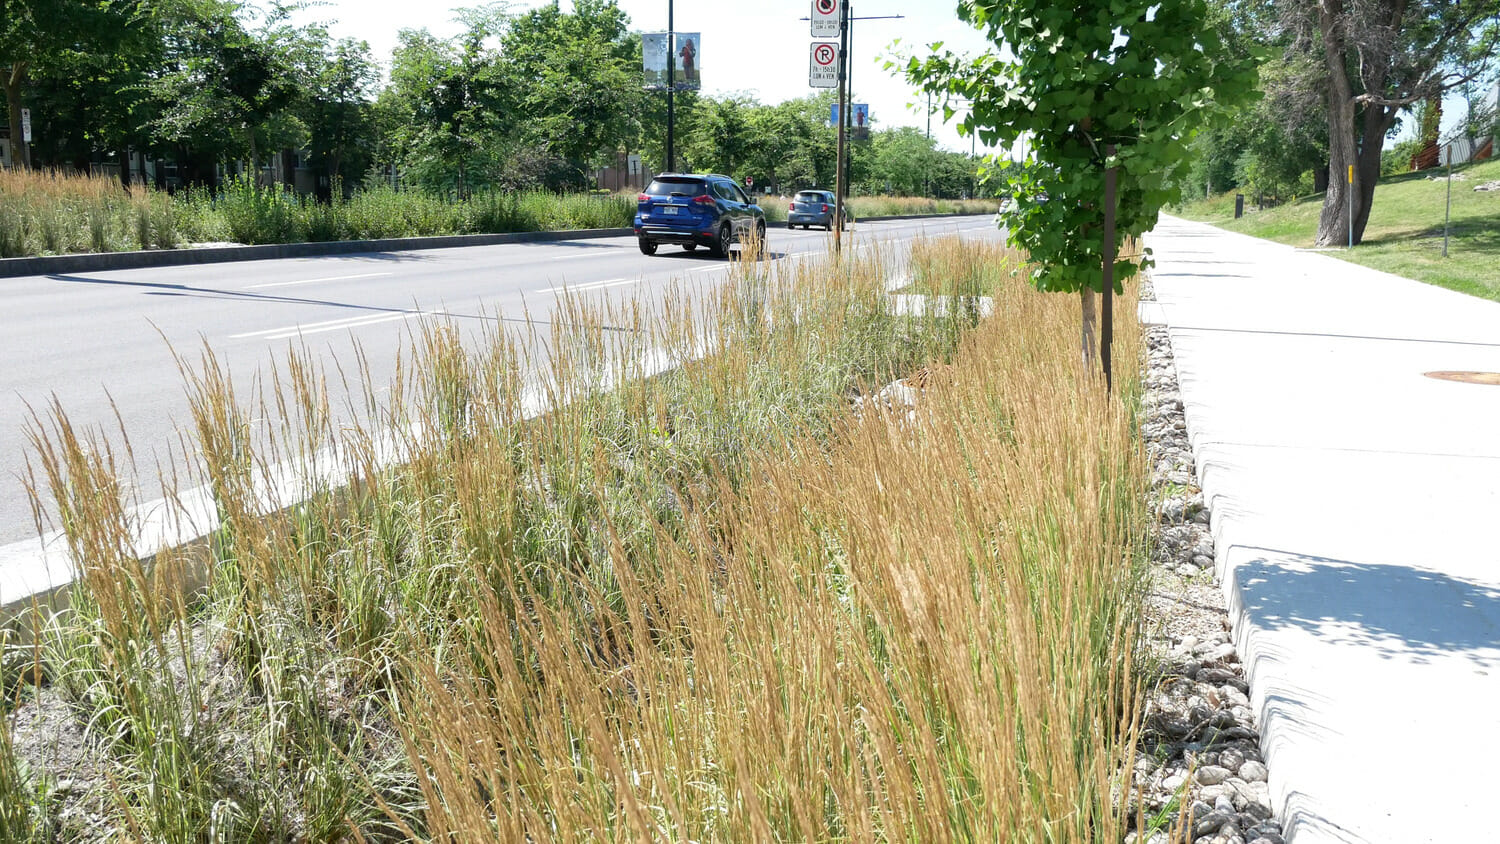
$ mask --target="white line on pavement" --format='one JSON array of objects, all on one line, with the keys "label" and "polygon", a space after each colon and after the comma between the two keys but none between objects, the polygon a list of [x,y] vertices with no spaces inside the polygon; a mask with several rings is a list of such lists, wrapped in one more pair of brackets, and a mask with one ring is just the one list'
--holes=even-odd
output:
[{"label": "white line on pavement", "polygon": [[440,309],[432,311],[417,311],[370,315],[319,322],[303,325],[287,326],[233,335],[230,339],[239,339],[257,337],[270,340],[275,340],[326,332],[366,326],[389,321],[442,314],[446,312]]},{"label": "white line on pavement", "polygon": [[570,292],[582,292],[635,283],[639,279],[629,278],[623,278],[584,283],[554,288],[555,292],[559,295]]},{"label": "white line on pavement", "polygon": [[393,271],[361,274],[276,282],[251,285],[244,289],[262,289],[322,282],[350,280],[394,275]]}]

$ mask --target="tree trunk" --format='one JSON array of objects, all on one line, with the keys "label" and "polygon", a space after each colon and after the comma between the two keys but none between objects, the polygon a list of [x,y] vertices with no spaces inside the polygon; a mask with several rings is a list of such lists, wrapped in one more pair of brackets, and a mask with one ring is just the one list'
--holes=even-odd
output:
[{"label": "tree trunk", "polygon": [[1081,338],[1082,354],[1085,373],[1093,373],[1098,365],[1098,351],[1096,337],[1096,324],[1095,291],[1090,287],[1084,287],[1081,292]]},{"label": "tree trunk", "polygon": [[1314,193],[1323,193],[1327,191],[1330,183],[1329,172],[1326,164],[1319,163],[1313,170],[1314,182]]},{"label": "tree trunk", "polygon": [[[1349,166],[1356,163],[1355,137],[1353,133],[1355,105],[1351,86],[1344,63],[1343,9],[1340,0],[1325,0],[1319,4],[1320,28],[1323,39],[1325,62],[1329,75],[1328,112],[1329,138],[1329,183],[1319,222],[1316,241],[1317,246],[1343,245],[1350,242],[1350,203],[1352,186],[1349,179]],[[1357,219],[1360,209],[1357,205],[1352,209]],[[1354,196],[1355,203],[1359,203],[1360,197]]]},{"label": "tree trunk", "polygon": [[24,148],[23,132],[21,117],[21,85],[24,80],[27,68],[27,62],[13,62],[5,72],[0,72],[0,83],[3,83],[7,105],[12,167],[16,169],[29,169],[29,158]]},{"label": "tree trunk", "polygon": [[1354,230],[1356,243],[1361,242],[1369,217],[1375,189],[1380,177],[1381,155],[1384,139],[1397,115],[1397,109],[1367,103],[1362,114],[1358,154],[1356,165],[1356,186]]}]

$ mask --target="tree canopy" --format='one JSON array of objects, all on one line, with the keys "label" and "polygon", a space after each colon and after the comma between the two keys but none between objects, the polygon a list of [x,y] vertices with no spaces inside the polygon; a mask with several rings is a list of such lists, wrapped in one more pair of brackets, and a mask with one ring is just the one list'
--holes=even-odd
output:
[{"label": "tree canopy", "polygon": [[[1069,291],[1102,290],[1104,188],[1107,168],[1118,172],[1117,225],[1121,236],[1138,236],[1154,225],[1160,208],[1176,198],[1180,176],[1189,163],[1187,146],[1195,131],[1225,109],[1246,101],[1253,94],[1254,70],[1250,58],[1232,49],[1208,21],[1202,0],[1107,0],[1061,5],[1042,0],[962,0],[958,14],[1004,50],[970,58],[939,49],[927,58],[910,57],[903,66],[908,79],[945,98],[945,116],[954,117],[956,103],[967,109],[960,131],[978,133],[983,142],[1008,147],[1024,142],[1026,167],[1011,167],[1002,159],[993,173],[1018,200],[1003,212],[1010,242],[1035,258],[1035,284],[1042,290]],[[1117,281],[1129,276],[1135,265],[1122,261],[1114,271]]]}]

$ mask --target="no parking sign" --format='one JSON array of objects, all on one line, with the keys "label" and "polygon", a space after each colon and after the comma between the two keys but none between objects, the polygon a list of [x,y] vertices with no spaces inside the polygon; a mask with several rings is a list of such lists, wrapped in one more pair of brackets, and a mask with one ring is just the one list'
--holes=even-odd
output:
[{"label": "no parking sign", "polygon": [[840,13],[841,0],[813,0],[810,18],[811,22],[811,35],[815,38],[835,38],[839,36]]},{"label": "no parking sign", "polygon": [[838,47],[835,43],[823,42],[815,42],[811,45],[810,54],[810,65],[809,86],[816,88],[832,88],[837,86],[838,68]]}]

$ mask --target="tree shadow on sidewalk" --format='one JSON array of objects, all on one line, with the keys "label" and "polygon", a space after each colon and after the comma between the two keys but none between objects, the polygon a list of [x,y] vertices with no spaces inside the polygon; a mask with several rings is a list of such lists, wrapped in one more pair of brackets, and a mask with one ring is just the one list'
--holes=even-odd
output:
[{"label": "tree shadow on sidewalk", "polygon": [[1396,564],[1364,564],[1269,549],[1239,547],[1253,556],[1235,567],[1235,576],[1246,615],[1254,625],[1267,629],[1298,628],[1352,644],[1374,648],[1382,657],[1463,656],[1474,662],[1500,667],[1500,588],[1425,569]]}]

